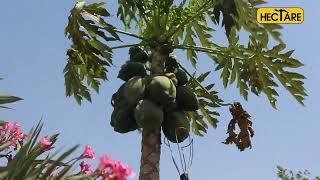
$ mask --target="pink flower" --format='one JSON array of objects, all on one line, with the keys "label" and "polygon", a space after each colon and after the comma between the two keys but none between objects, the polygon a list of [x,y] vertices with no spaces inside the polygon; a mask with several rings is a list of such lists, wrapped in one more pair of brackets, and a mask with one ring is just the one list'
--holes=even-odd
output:
[{"label": "pink flower", "polygon": [[90,169],[91,165],[86,163],[85,163],[83,160],[80,164],[81,172],[79,173],[86,174],[91,174],[94,172]]},{"label": "pink flower", "polygon": [[6,135],[6,131],[2,129],[0,129],[0,138],[2,138]]},{"label": "pink flower", "polygon": [[81,156],[79,157],[81,158],[85,158],[94,159],[94,154],[93,150],[89,145],[85,145],[85,149]]},{"label": "pink flower", "polygon": [[106,155],[104,155],[99,158],[99,160],[100,160],[97,171],[98,171],[100,176],[105,180],[112,180],[113,176],[113,168],[114,164],[112,160]]},{"label": "pink flower", "polygon": [[5,131],[10,131],[11,127],[11,124],[10,123],[6,123],[2,125],[2,129]]},{"label": "pink flower", "polygon": [[8,138],[8,141],[12,142],[12,143],[14,147],[15,148],[16,148],[18,143],[28,138],[28,135],[20,132],[17,132],[13,134]]},{"label": "pink flower", "polygon": [[132,177],[136,176],[135,175],[131,168],[125,165],[120,161],[115,161],[114,164],[113,172],[117,180],[126,180],[126,178],[127,176]]},{"label": "pink flower", "polygon": [[50,140],[45,137],[42,137],[40,141],[40,146],[41,150],[45,151],[46,150],[47,150],[51,147],[52,143]]},{"label": "pink flower", "polygon": [[3,138],[4,138],[4,142],[11,142],[13,147],[16,148],[19,142],[21,142],[26,139],[27,139],[28,135],[25,134],[21,132],[21,128],[20,124],[16,123],[12,124],[8,123],[4,123],[6,124],[2,125],[2,129],[0,131],[0,137]]},{"label": "pink flower", "polygon": [[14,141],[20,141],[24,140],[28,138],[28,135],[20,132],[18,132],[13,134],[12,133],[11,140]]},{"label": "pink flower", "polygon": [[21,127],[21,125],[19,123],[15,122],[11,127],[11,129],[9,125],[10,131],[10,132],[14,134],[15,133],[20,133]]},{"label": "pink flower", "polygon": [[135,175],[131,168],[125,165],[120,161],[113,161],[106,155],[104,155],[100,157],[100,161],[97,172],[98,170],[100,177],[104,180],[126,180],[127,177],[134,177]]},{"label": "pink flower", "polygon": [[24,140],[28,138],[29,136],[29,135],[22,133],[20,133],[16,135],[16,138],[20,140]]},{"label": "pink flower", "polygon": [[105,155],[102,156],[98,159],[100,160],[99,167],[101,169],[112,168],[113,166],[113,162],[109,156]]},{"label": "pink flower", "polygon": [[11,128],[11,124],[10,123],[6,123],[2,125],[2,129],[0,129],[0,136],[1,138],[7,135],[8,131],[9,132]]}]

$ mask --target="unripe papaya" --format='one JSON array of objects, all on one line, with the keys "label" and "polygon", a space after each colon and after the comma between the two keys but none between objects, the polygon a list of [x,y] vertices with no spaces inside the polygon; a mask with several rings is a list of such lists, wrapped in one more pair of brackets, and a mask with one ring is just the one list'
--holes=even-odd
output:
[{"label": "unripe papaya", "polygon": [[179,69],[175,72],[176,79],[177,77],[178,85],[179,86],[185,85],[188,81],[188,77],[187,75],[183,70]]},{"label": "unripe papaya", "polygon": [[116,106],[111,116],[111,120],[110,125],[115,129],[113,130],[119,133],[125,133],[136,130],[137,129],[137,125],[135,120],[134,117],[134,113],[133,108],[131,108],[126,104],[122,103],[120,106]]},{"label": "unripe papaya", "polygon": [[199,109],[199,103],[197,97],[193,92],[192,89],[187,86],[178,86],[177,89],[177,96],[176,100],[178,107],[180,110],[189,111],[195,111]]},{"label": "unripe papaya", "polygon": [[170,56],[166,59],[165,63],[166,71],[169,72],[174,72],[176,68],[177,69],[178,67],[178,63],[176,59],[174,57]]},{"label": "unripe papaya", "polygon": [[130,61],[135,62],[146,63],[148,60],[148,54],[143,50],[139,47],[133,47],[129,49]]},{"label": "unripe papaya", "polygon": [[136,55],[139,53],[143,52],[143,50],[139,47],[136,46],[134,47],[129,48],[129,52],[130,58],[131,59]]},{"label": "unripe papaya", "polygon": [[182,142],[189,136],[190,128],[190,122],[186,114],[182,111],[175,111],[168,113],[165,117],[164,121],[162,125],[162,129],[165,136],[168,140],[174,143],[178,143]]},{"label": "unripe papaya", "polygon": [[152,101],[158,104],[165,106],[175,101],[176,95],[176,88],[174,84],[168,77],[164,76],[153,76],[151,80],[147,87],[147,92],[150,99],[152,99]]},{"label": "unripe papaya", "polygon": [[143,98],[145,90],[145,79],[137,76],[133,77],[125,83],[124,87],[123,92],[125,98],[128,102],[131,105],[135,105],[139,100]]},{"label": "unripe papaya", "polygon": [[165,76],[169,78],[174,84],[176,87],[178,85],[178,81],[175,74],[173,73],[165,73]]},{"label": "unripe papaya", "polygon": [[142,63],[136,62],[126,62],[121,68],[119,72],[118,77],[119,78],[125,81],[127,81],[131,78],[135,76],[139,76],[143,77],[147,75],[147,72],[145,67]]},{"label": "unripe papaya", "polygon": [[163,44],[160,48],[160,53],[164,55],[168,55],[173,52],[173,48],[172,45],[168,44]]},{"label": "unripe papaya", "polygon": [[145,128],[150,130],[154,130],[155,129],[160,128],[164,118],[163,111],[159,106],[155,104],[151,101],[147,100],[140,100],[136,107],[134,111],[134,114],[136,122],[140,128]]},{"label": "unripe papaya", "polygon": [[125,100],[126,100],[124,94],[124,90],[125,84],[126,83],[122,84],[118,90],[117,91],[117,92],[112,95],[112,98],[111,103],[113,106],[117,106],[122,102]]},{"label": "unripe papaya", "polygon": [[130,59],[130,61],[135,62],[146,63],[148,61],[148,57],[149,58],[147,53],[145,52],[141,52],[137,54]]}]

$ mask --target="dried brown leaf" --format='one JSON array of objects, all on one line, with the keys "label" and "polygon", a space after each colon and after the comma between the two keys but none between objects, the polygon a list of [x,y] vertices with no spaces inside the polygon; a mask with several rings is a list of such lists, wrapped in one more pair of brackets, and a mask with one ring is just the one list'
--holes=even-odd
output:
[{"label": "dried brown leaf", "polygon": [[[251,116],[243,109],[241,104],[238,102],[236,102],[230,106],[230,111],[233,117],[229,122],[227,132],[228,136],[225,141],[224,144],[233,144],[233,143],[237,146],[240,151],[244,151],[247,147],[251,149],[252,145],[251,144],[251,139],[254,135],[254,132],[252,128],[252,121],[250,120]],[[237,135],[236,130],[236,125],[239,127],[240,131]]]}]

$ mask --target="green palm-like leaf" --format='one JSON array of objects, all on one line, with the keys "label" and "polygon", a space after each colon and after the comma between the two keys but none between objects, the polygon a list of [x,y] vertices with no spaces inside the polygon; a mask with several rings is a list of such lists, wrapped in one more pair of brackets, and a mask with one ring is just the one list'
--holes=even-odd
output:
[{"label": "green palm-like leaf", "polygon": [[0,95],[0,104],[6,104],[11,103],[22,100],[24,99],[15,96],[7,95]]},{"label": "green palm-like leaf", "polygon": [[[1,106],[1,104],[6,104],[11,103],[22,100],[24,99],[15,96],[7,95],[0,95],[0,108],[8,109],[12,109],[10,108],[5,106]],[[3,78],[0,78],[0,80],[3,80]]]}]

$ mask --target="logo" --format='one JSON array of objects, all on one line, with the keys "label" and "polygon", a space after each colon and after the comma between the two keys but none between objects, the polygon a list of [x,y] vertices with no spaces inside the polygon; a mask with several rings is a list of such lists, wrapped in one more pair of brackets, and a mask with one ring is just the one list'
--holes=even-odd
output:
[{"label": "logo", "polygon": [[304,10],[301,8],[278,8],[272,7],[274,8],[259,8],[257,11],[257,20],[259,23],[274,24],[301,24],[304,20]]}]

